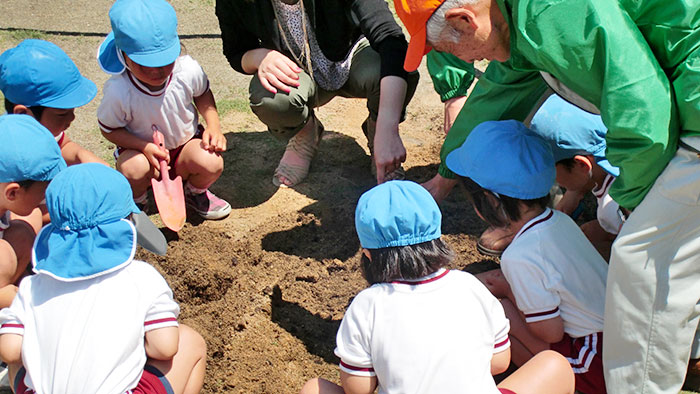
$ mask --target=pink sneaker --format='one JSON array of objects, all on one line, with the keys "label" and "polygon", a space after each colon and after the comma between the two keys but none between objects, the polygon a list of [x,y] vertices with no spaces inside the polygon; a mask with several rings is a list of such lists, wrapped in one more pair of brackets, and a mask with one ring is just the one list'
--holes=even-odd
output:
[{"label": "pink sneaker", "polygon": [[213,194],[208,189],[204,193],[196,194],[192,194],[189,190],[185,190],[185,200],[187,205],[198,213],[203,219],[212,220],[223,219],[229,215],[231,211],[231,207],[229,203]]}]

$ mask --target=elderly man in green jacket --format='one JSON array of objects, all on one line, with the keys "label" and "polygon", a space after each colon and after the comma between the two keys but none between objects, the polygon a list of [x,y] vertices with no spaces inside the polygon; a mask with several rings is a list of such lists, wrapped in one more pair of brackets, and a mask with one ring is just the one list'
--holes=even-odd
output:
[{"label": "elderly man in green jacket", "polygon": [[405,63],[406,70],[414,69],[431,46],[469,61],[485,58],[492,61],[462,110],[443,146],[439,174],[426,185],[438,199],[455,183],[454,176],[443,164],[447,154],[461,145],[475,125],[487,120],[525,119],[548,87],[590,112],[599,112],[607,128],[607,159],[622,170],[609,193],[630,214],[614,246],[607,287],[603,354],[609,393],[677,393],[683,381],[694,335],[700,320],[700,224],[700,45],[700,0],[395,0],[396,10],[412,36]]}]

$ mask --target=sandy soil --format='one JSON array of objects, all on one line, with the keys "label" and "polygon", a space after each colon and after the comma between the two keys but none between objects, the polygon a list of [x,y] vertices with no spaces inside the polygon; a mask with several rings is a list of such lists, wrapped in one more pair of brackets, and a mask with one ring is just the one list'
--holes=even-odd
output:
[{"label": "sandy soil", "polygon": [[[337,99],[316,112],[327,129],[307,181],[295,189],[276,189],[270,180],[285,145],[273,139],[246,106],[248,77],[233,72],[221,53],[218,26],[213,10],[213,0],[173,0],[180,22],[179,32],[188,52],[203,65],[220,106],[232,108],[221,115],[228,142],[223,176],[211,189],[234,206],[231,216],[218,222],[204,222],[191,214],[183,230],[176,234],[164,229],[169,242],[167,257],[159,257],[141,250],[138,257],[155,265],[168,281],[182,309],[181,321],[196,328],[207,340],[209,358],[204,393],[295,393],[307,379],[318,376],[338,380],[337,358],[333,354],[336,330],[349,302],[365,285],[359,271],[359,243],[354,232],[353,215],[356,199],[375,183],[369,171],[370,160],[360,126],[367,114],[362,100]],[[110,0],[76,1],[3,0],[3,11],[0,15],[0,53],[25,38],[37,36],[58,44],[74,59],[83,74],[101,86],[107,78],[94,61],[95,50],[110,28],[107,16]],[[421,82],[400,130],[409,155],[405,165],[408,180],[425,181],[435,173],[442,139],[442,108],[423,65]],[[483,228],[459,189],[442,204],[445,238],[459,254],[452,268],[479,270],[494,262],[485,261],[475,250],[475,240]],[[96,126],[95,112],[102,93],[91,103],[76,111],[77,118],[69,132],[71,138],[108,159],[114,146],[102,138]],[[17,29],[35,29],[44,33],[28,33]],[[151,219],[160,222],[157,213]]]},{"label": "sandy soil", "polygon": [[[213,1],[173,1],[179,17],[181,38],[189,53],[200,62],[209,76],[217,100],[233,104],[234,108],[221,116],[230,148],[225,153],[225,172],[212,190],[232,203],[234,210],[226,220],[205,223],[190,213],[187,225],[177,234],[163,229],[169,241],[168,255],[162,258],[141,250],[138,257],[154,264],[166,278],[182,308],[181,321],[195,327],[205,337],[210,352],[204,393],[294,393],[310,377],[322,376],[337,381],[337,360],[333,353],[336,329],[350,300],[365,286],[359,271],[359,243],[354,232],[353,213],[358,196],[374,185],[365,138],[359,128],[367,113],[363,101],[338,99],[316,112],[327,129],[307,182],[295,189],[275,189],[270,180],[285,145],[273,139],[246,106],[248,77],[233,72],[221,53],[218,26],[213,13]],[[21,39],[37,35],[15,29],[34,29],[46,32],[38,36],[60,45],[77,63],[83,74],[101,86],[107,78],[94,61],[95,50],[109,29],[107,14],[111,1],[52,2],[5,0],[0,20],[0,52],[18,43]],[[406,166],[408,180],[425,181],[434,174],[442,139],[442,107],[423,68],[423,78],[400,131],[409,154]],[[443,204],[446,237],[460,255],[453,268],[461,268],[481,258],[474,249],[475,236],[484,228],[473,216],[461,193],[456,193]],[[77,118],[69,131],[71,138],[108,159],[113,146],[101,137],[96,126],[95,112],[101,96],[100,92],[94,101],[76,111]],[[160,222],[157,213],[151,219]]]}]

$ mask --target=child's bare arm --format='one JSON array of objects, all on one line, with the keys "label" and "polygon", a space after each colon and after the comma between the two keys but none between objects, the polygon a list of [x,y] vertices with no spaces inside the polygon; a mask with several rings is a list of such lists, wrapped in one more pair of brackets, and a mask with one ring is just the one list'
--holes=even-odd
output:
[{"label": "child's bare arm", "polygon": [[91,152],[81,146],[70,139],[67,134],[64,134],[60,147],[62,156],[68,165],[91,162],[99,163],[104,165],[108,164]]},{"label": "child's bare arm", "polygon": [[510,364],[511,358],[511,352],[509,347],[506,350],[493,354],[491,361],[491,374],[496,375],[505,372],[508,368]]},{"label": "child's bare arm", "polygon": [[169,155],[153,142],[144,140],[127,131],[125,128],[118,128],[108,133],[101,131],[103,136],[109,141],[120,147],[139,151],[144,154],[153,168],[159,168],[159,160],[164,159],[169,162]]},{"label": "child's bare arm", "polygon": [[564,335],[564,324],[560,315],[549,319],[531,323],[527,323],[528,328],[535,336],[548,343],[556,343],[562,340]]},{"label": "child's bare arm", "polygon": [[178,351],[179,333],[179,328],[176,326],[171,326],[147,331],[145,334],[145,348],[147,356],[150,358],[158,360],[168,360],[173,358]]},{"label": "child's bare arm", "polygon": [[206,122],[207,126],[202,137],[203,148],[214,152],[221,151],[225,151],[227,143],[226,139],[221,131],[219,117],[214,97],[210,88],[202,95],[193,99],[196,107]]},{"label": "child's bare arm", "polygon": [[14,334],[0,334],[0,359],[8,364],[17,364],[22,362],[21,357],[21,351],[23,339],[23,335]]},{"label": "child's bare arm", "polygon": [[369,394],[373,393],[377,386],[377,380],[376,376],[362,376],[352,375],[340,370],[340,377],[342,388],[346,394]]}]

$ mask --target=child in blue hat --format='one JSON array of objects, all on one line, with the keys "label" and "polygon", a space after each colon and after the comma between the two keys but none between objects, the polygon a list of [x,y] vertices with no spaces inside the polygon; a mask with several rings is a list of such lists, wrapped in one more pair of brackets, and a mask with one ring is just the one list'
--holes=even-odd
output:
[{"label": "child in blue hat", "polygon": [[0,146],[0,308],[9,306],[17,291],[16,285],[22,277],[30,260],[32,246],[36,233],[32,226],[23,220],[13,220],[12,213],[22,216],[27,216],[38,211],[38,207],[44,198],[44,193],[50,180],[56,176],[66,165],[59,148],[49,131],[29,115],[5,115],[0,117],[0,133],[3,137],[3,142]]},{"label": "child in blue hat", "polygon": [[16,393],[138,393],[161,394],[198,393],[202,387],[205,367],[206,346],[201,336],[192,329],[177,323],[179,308],[167,283],[153,266],[133,258],[140,230],[128,218],[139,211],[133,201],[128,181],[117,171],[97,163],[87,163],[69,167],[56,176],[46,190],[47,204],[52,220],[37,236],[32,255],[35,275],[28,276],[20,284],[18,293],[11,306],[0,311],[0,358],[10,366],[10,377]]},{"label": "child in blue hat", "polygon": [[340,359],[340,379],[342,387],[322,379],[312,379],[302,388],[301,393],[373,393],[378,386],[378,393],[405,393],[544,394],[573,393],[573,374],[566,360],[554,352],[542,352],[497,386],[492,376],[506,370],[510,362],[509,323],[499,302],[476,278],[465,272],[445,269],[455,255],[441,239],[441,213],[435,201],[426,189],[415,183],[407,181],[391,181],[376,186],[361,196],[355,214],[356,229],[362,246],[362,273],[371,286],[358,294],[346,311],[337,334],[336,354]]},{"label": "child in blue hat", "polygon": [[62,156],[69,165],[88,162],[106,163],[95,155],[70,139],[65,132],[75,118],[74,109],[88,104],[96,95],[97,87],[93,82],[81,75],[76,65],[62,49],[50,42],[36,39],[26,39],[16,46],[7,50],[0,55],[0,89],[5,97],[5,108],[8,114],[27,114],[32,116],[53,134],[61,150]]},{"label": "child in blue hat", "polygon": [[532,131],[544,138],[551,146],[556,166],[556,179],[558,184],[566,189],[563,199],[556,208],[570,215],[587,193],[593,193],[597,201],[597,219],[581,225],[583,232],[604,258],[609,260],[612,243],[623,223],[620,207],[607,192],[619,173],[619,169],[611,165],[605,157],[606,144],[605,139],[607,130],[600,117],[582,110],[556,95],[548,98],[532,119],[531,126]]},{"label": "child in blue hat", "polygon": [[[106,38],[99,48],[97,61],[104,71],[113,75],[105,84],[103,98],[97,113],[99,125],[104,137],[116,145],[115,155],[117,169],[125,175],[132,187],[134,199],[141,207],[145,204],[151,179],[159,177],[159,159],[168,161],[172,178],[179,174],[185,182],[186,203],[205,219],[222,219],[230,213],[231,205],[207,190],[222,174],[224,163],[220,153],[226,150],[226,139],[221,132],[214,98],[206,75],[199,64],[188,55],[181,54],[181,47],[177,32],[177,19],[174,9],[164,0],[117,0],[110,9],[109,16],[113,31]],[[153,142],[153,125],[164,134],[166,151]],[[202,115],[207,125],[205,130],[199,122],[198,113]]]},{"label": "child in blue hat", "polygon": [[477,214],[491,226],[507,228],[516,235],[501,257],[501,269],[487,272],[479,276],[495,296],[500,297],[511,324],[511,335],[514,363],[520,365],[542,350],[550,349],[555,350],[568,358],[576,375],[576,390],[585,393],[605,393],[602,363],[602,333],[607,264],[571,218],[565,214],[547,207],[550,189],[555,180],[554,158],[549,144],[518,121],[486,121],[475,128],[462,146],[449,154],[445,164],[460,177]]}]

